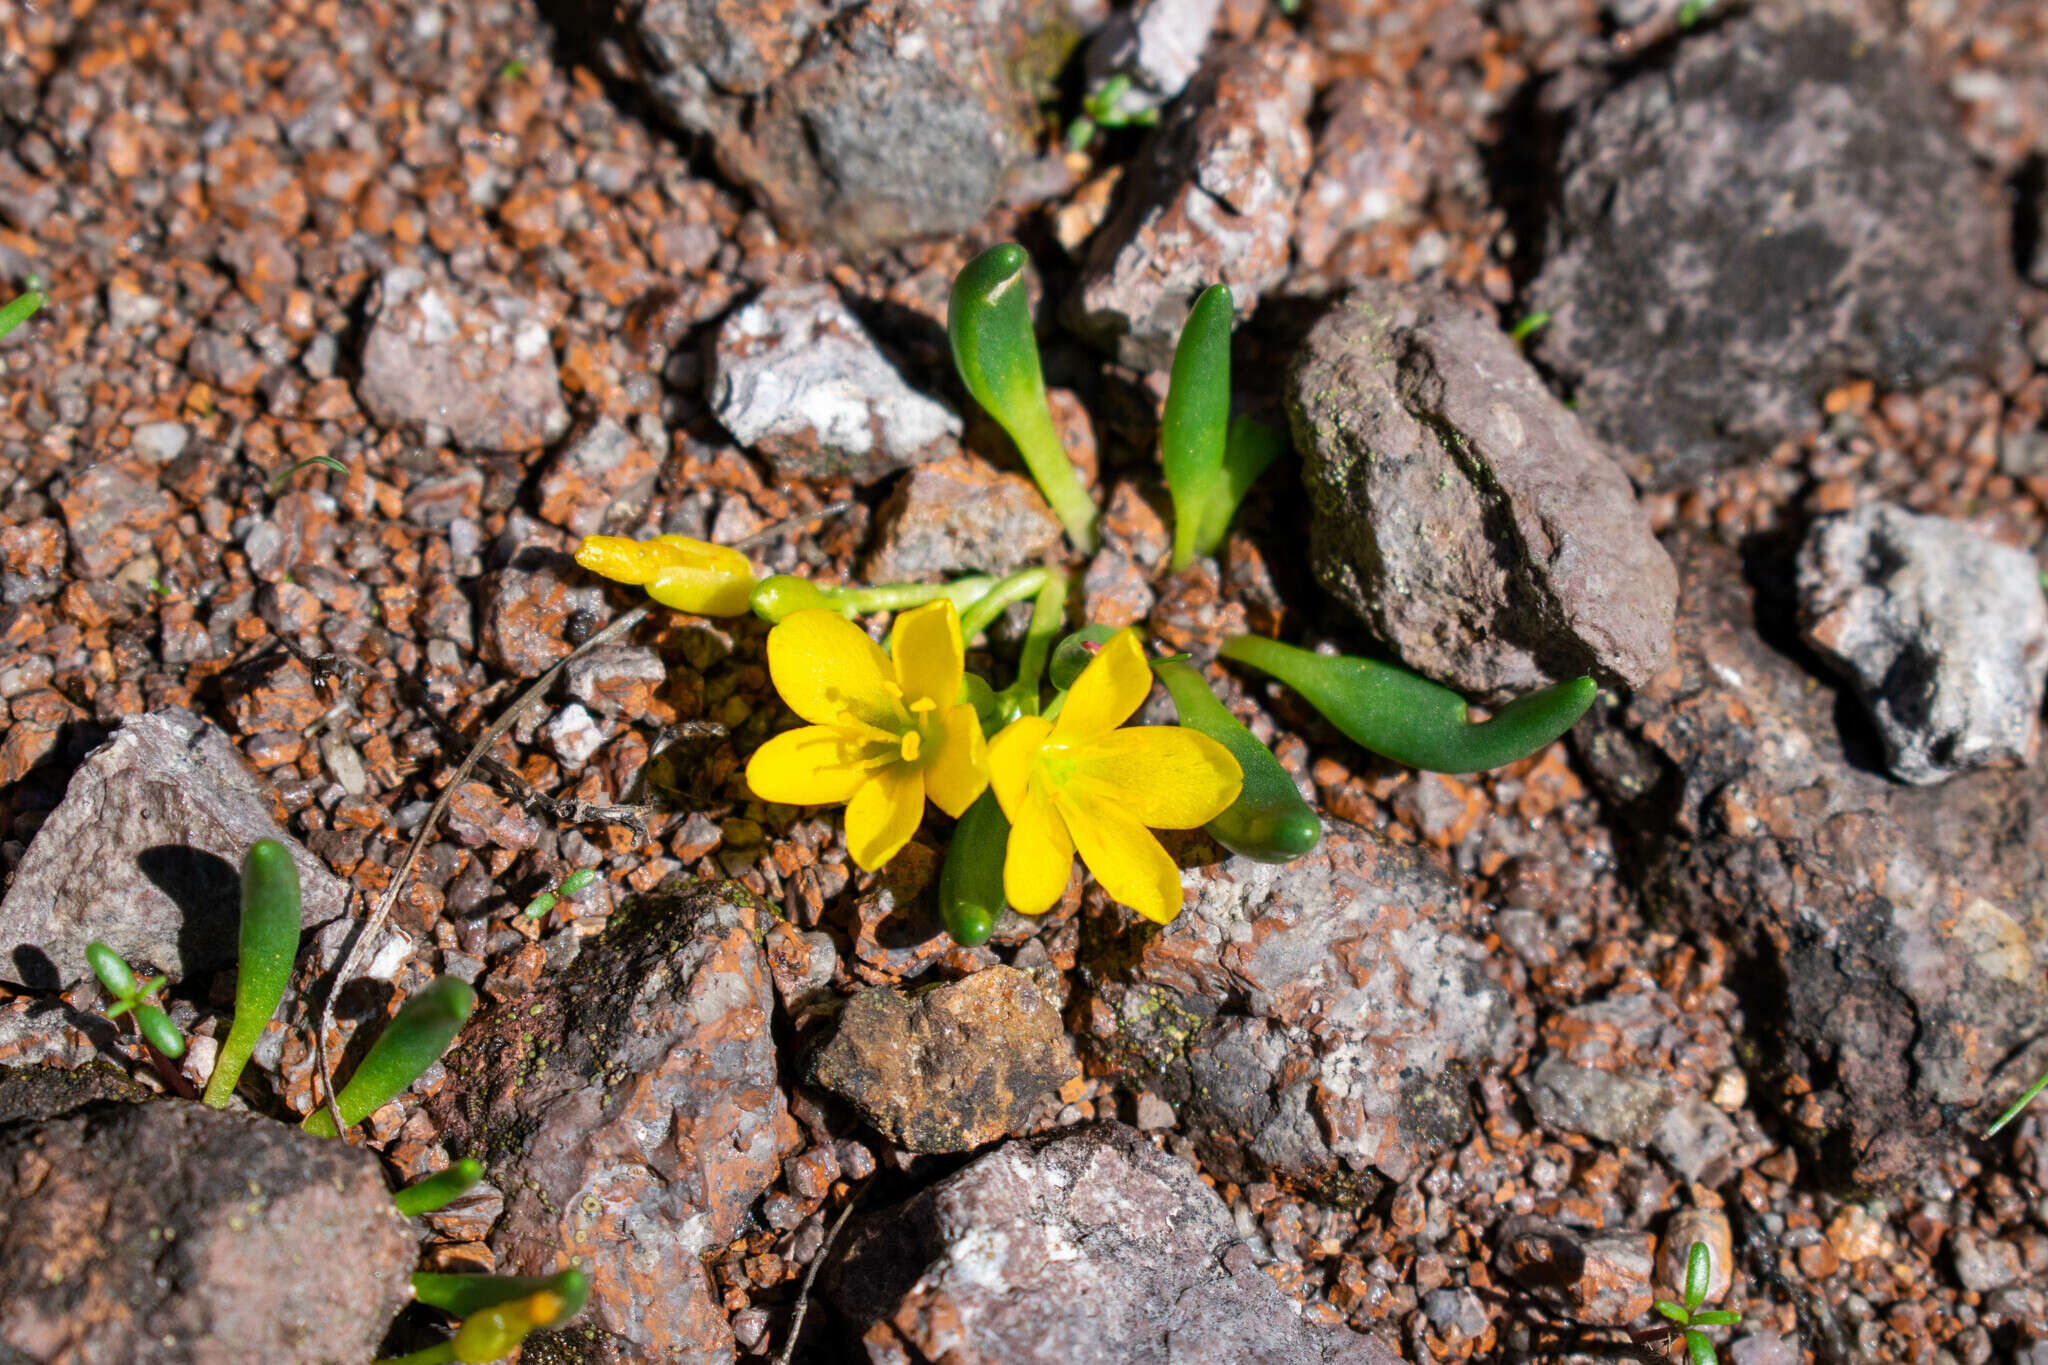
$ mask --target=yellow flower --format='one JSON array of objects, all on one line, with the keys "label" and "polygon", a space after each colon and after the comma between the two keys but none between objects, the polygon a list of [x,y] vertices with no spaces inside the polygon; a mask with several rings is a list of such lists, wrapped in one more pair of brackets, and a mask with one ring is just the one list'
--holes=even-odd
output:
[{"label": "yellow flower", "polygon": [[1025,914],[1044,913],[1063,895],[1076,850],[1107,894],[1153,921],[1170,922],[1182,905],[1179,869],[1149,828],[1194,828],[1213,820],[1237,799],[1243,778],[1238,763],[1221,744],[1182,726],[1119,728],[1149,694],[1152,677],[1136,632],[1124,631],[1109,640],[1068,691],[1055,721],[1028,715],[1009,724],[989,745],[991,784],[1012,827],[1004,864],[1004,890],[1012,907]]},{"label": "yellow flower", "polygon": [[576,550],[576,563],[597,574],[630,585],[643,586],[654,601],[674,609],[704,616],[732,616],[747,613],[754,582],[751,564],[739,550],[677,535],[662,535],[646,541],[607,536],[586,537]]},{"label": "yellow flower", "polygon": [[960,701],[964,655],[956,607],[943,599],[897,616],[886,655],[862,630],[834,612],[812,609],[793,612],[770,631],[767,647],[770,675],[783,700],[809,725],[775,736],[755,752],[747,767],[747,785],[760,800],[789,804],[847,804],[845,824],[850,856],[863,869],[879,869],[908,842],[921,821],[926,796],[951,816],[961,816],[988,785],[986,745],[975,709]]}]

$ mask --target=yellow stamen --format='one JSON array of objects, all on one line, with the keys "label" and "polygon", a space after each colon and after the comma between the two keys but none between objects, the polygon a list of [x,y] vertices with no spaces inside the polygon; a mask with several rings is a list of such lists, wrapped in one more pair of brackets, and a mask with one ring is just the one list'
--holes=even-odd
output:
[{"label": "yellow stamen", "polygon": [[936,711],[939,703],[934,699],[929,697],[921,697],[908,703],[908,708],[915,716]]},{"label": "yellow stamen", "polygon": [[906,762],[913,762],[917,760],[921,751],[922,737],[920,733],[914,730],[905,732],[901,738],[900,747],[901,759]]}]

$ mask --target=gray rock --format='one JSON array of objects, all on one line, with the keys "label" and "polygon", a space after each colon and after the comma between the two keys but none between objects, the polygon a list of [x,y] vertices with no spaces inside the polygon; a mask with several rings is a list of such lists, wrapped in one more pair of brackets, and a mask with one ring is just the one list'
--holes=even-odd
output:
[{"label": "gray rock", "polygon": [[1643,1146],[1655,1135],[1678,1097],[1671,1087],[1642,1077],[1575,1063],[1552,1055],[1522,1080],[1527,1097],[1540,1123],[1553,1132],[1583,1134],[1617,1146]]},{"label": "gray rock", "polygon": [[1330,1198],[1370,1199],[1384,1179],[1397,1181],[1468,1128],[1470,1069],[1510,1057],[1515,1029],[1508,996],[1483,968],[1484,951],[1464,934],[1457,886],[1426,857],[1360,828],[1326,817],[1322,842],[1312,854],[1280,867],[1232,857],[1183,871],[1190,897],[1178,919],[1160,928],[1114,913],[1085,922],[1083,952],[1094,995],[1088,1045],[1104,1067],[1172,1101],[1208,1167],[1227,1180],[1275,1179],[1317,1189]]},{"label": "gray rock", "polygon": [[1636,687],[1666,666],[1677,579],[1620,469],[1552,395],[1506,335],[1478,310],[1434,291],[1373,283],[1351,292],[1311,330],[1288,375],[1288,408],[1314,512],[1311,553],[1320,580],[1416,670],[1459,690],[1495,699],[1585,672]]},{"label": "gray rock", "polygon": [[1647,902],[1668,924],[1720,934],[1738,955],[1729,979],[1744,993],[1746,1026],[1757,1038],[1758,1094],[1783,1096],[1782,1118],[1830,1177],[1875,1181],[1909,1175],[1940,1149],[1946,1124],[1974,1132],[2048,1065],[2040,1040],[2048,1024],[2048,923],[2035,908],[2048,868],[2048,783],[2037,769],[1969,772],[1935,788],[1900,785],[1874,769],[1875,752],[1852,762],[1836,719],[1844,700],[1767,642],[1794,640],[1790,565],[1760,557],[1745,569],[1730,551],[1688,536],[1671,541],[1682,582],[1675,665],[1619,707],[1597,707],[1578,749],[1623,822]]},{"label": "gray rock", "polygon": [[221,1112],[196,1104],[113,1104],[0,1133],[0,1186],[7,1210],[0,1223],[0,1350],[22,1362],[146,1360],[171,1365],[257,1360],[313,1365],[354,1365],[373,1356],[393,1317],[410,1300],[417,1234],[393,1206],[378,1159],[368,1150],[310,1137],[267,1118]]},{"label": "gray rock", "polygon": [[268,784],[248,770],[225,735],[187,710],[170,708],[131,719],[84,761],[22,858],[0,906],[0,981],[40,989],[71,985],[88,975],[85,946],[99,938],[121,953],[138,972],[152,967],[178,978],[234,961],[238,939],[240,862],[258,838],[280,838],[292,852],[302,884],[302,923],[310,930],[342,915],[346,888],[326,867],[275,823]]},{"label": "gray rock", "polygon": [[875,582],[918,580],[932,574],[970,570],[1002,574],[1055,552],[1065,532],[1030,479],[998,471],[972,456],[963,455],[913,469],[903,477],[876,515],[875,546],[865,563],[865,578]]},{"label": "gray rock", "polygon": [[1966,1289],[1978,1293],[1986,1293],[2012,1285],[2024,1275],[2019,1249],[2011,1243],[1982,1234],[1972,1228],[1963,1227],[1950,1236],[1950,1252],[1958,1282]]},{"label": "gray rock", "polygon": [[1587,1325],[1623,1326],[1651,1310],[1652,1238],[1648,1233],[1620,1232],[1586,1235],[1526,1214],[1505,1220],[1497,1234],[1495,1266],[1549,1307]]},{"label": "gray rock", "polygon": [[1304,189],[1294,227],[1294,247],[1300,265],[1314,271],[1329,261],[1346,235],[1382,224],[1401,224],[1419,218],[1441,181],[1456,179],[1465,164],[1477,169],[1476,153],[1450,127],[1418,122],[1405,96],[1377,79],[1355,76],[1332,83],[1321,96],[1323,120],[1316,136],[1314,163]]},{"label": "gray rock", "polygon": [[428,1104],[453,1152],[481,1158],[507,1203],[488,1240],[504,1273],[551,1273],[566,1247],[584,1261],[593,1277],[591,1302],[574,1333],[588,1340],[585,1358],[729,1365],[734,1348],[726,1317],[695,1267],[699,1254],[727,1243],[777,1173],[779,1154],[798,1140],[777,1081],[770,977],[758,941],[776,917],[768,907],[733,883],[691,883],[628,901],[570,963],[529,996],[478,1011],[444,1063],[449,1080]]},{"label": "gray rock", "polygon": [[1486,1332],[1489,1321],[1483,1302],[1472,1289],[1447,1287],[1431,1291],[1423,1297],[1423,1309],[1433,1328],[1441,1335],[1475,1340]]},{"label": "gray rock", "polygon": [[771,288],[732,315],[719,330],[710,395],[715,414],[737,442],[766,457],[782,477],[828,478],[849,475],[864,480],[940,456],[956,446],[963,427],[958,414],[908,386],[828,284]]},{"label": "gray rock", "polygon": [[1141,0],[1133,8],[1117,11],[1090,41],[1085,58],[1085,73],[1091,93],[1117,74],[1127,77],[1130,83],[1117,102],[1114,112],[1131,121],[1155,112],[1182,92],[1200,67],[1202,54],[1221,9],[1223,0]]},{"label": "gray rock", "polygon": [[1696,1242],[1708,1248],[1709,1267],[1708,1288],[1702,1303],[1710,1306],[1721,1302],[1731,1285],[1734,1262],[1733,1233],[1727,1213],[1720,1208],[1698,1207],[1683,1209],[1671,1215],[1658,1242],[1656,1286],[1660,1296],[1682,1303],[1691,1248]]},{"label": "gray rock", "polygon": [[956,1365],[1220,1365],[1250,1360],[1269,1365],[1397,1365],[1398,1357],[1368,1336],[1305,1321],[1237,1239],[1228,1207],[1190,1168],[1119,1123],[1104,1123],[1005,1144],[900,1206],[866,1214],[849,1229],[844,1255],[827,1268],[821,1288],[876,1359],[944,1359]]},{"label": "gray rock", "polygon": [[1728,1357],[1733,1365],[1801,1365],[1805,1355],[1799,1344],[1776,1333],[1766,1331],[1747,1334],[1735,1340],[1728,1348]]},{"label": "gray rock", "polygon": [[1118,205],[1091,240],[1080,289],[1071,299],[1064,318],[1078,333],[1137,369],[1166,369],[1194,298],[1212,283],[1229,284],[1240,317],[1287,274],[1294,209],[1311,159],[1306,119],[1313,89],[1307,49],[1285,42],[1228,47],[1211,59],[1153,133],[1126,178]]},{"label": "gray rock", "polygon": [[1971,163],[1948,102],[1912,57],[1837,18],[1785,4],[1694,36],[1581,111],[1562,148],[1560,201],[1550,216],[1543,267],[1530,288],[1530,306],[1551,316],[1532,340],[1533,353],[1571,387],[1590,426],[1625,452],[1632,475],[1669,486],[1756,454],[1818,421],[1814,397],[1849,375],[1871,375],[1885,388],[1910,390],[1988,359],[2016,288],[1998,188]]},{"label": "gray rock", "polygon": [[1798,574],[1802,636],[1851,682],[1877,726],[1892,774],[1908,782],[1927,785],[1980,766],[2030,763],[2036,751],[2036,720],[2048,680],[2048,609],[2032,554],[1991,540],[1965,523],[1877,503],[1816,521],[1799,553]]},{"label": "gray rock", "polygon": [[1716,1184],[1721,1183],[1708,1177],[1715,1164],[1733,1153],[1740,1140],[1736,1125],[1724,1112],[1702,1097],[1688,1093],[1680,1096],[1668,1110],[1651,1137],[1651,1144],[1685,1180]]},{"label": "gray rock", "polygon": [[1030,159],[1035,129],[1035,85],[1055,75],[1080,35],[1064,25],[1049,0],[882,0],[857,6],[808,0],[764,6],[757,0],[639,0],[625,7],[630,43],[618,45],[628,71],[669,118],[708,138],[722,170],[752,191],[786,232],[831,239],[857,252],[874,251],[921,236],[962,232],[981,219]]},{"label": "gray rock", "polygon": [[172,421],[160,421],[139,425],[131,432],[131,449],[154,464],[164,464],[176,458],[184,449],[190,438],[189,428],[183,423]]},{"label": "gray rock", "polygon": [[607,523],[644,509],[662,461],[608,415],[597,420],[566,442],[538,483],[538,515],[578,536],[592,536],[603,530]]},{"label": "gray rock", "polygon": [[594,649],[570,661],[563,672],[568,695],[600,715],[637,717],[646,710],[653,695],[668,682],[668,669],[660,654],[649,648],[626,644],[611,644]]},{"label": "gray rock", "polygon": [[440,429],[465,451],[525,452],[545,446],[566,432],[570,419],[562,398],[556,360],[547,328],[529,315],[526,302],[509,295],[481,295],[447,280],[432,279],[416,268],[387,270],[372,295],[356,393],[363,405],[381,425]]},{"label": "gray rock", "polygon": [[811,1080],[846,1099],[874,1128],[909,1151],[931,1153],[966,1151],[1020,1130],[1033,1110],[1079,1072],[1058,1011],[1024,971],[998,964],[910,998],[890,988],[870,989],[846,1004],[832,1040],[812,1056]]}]

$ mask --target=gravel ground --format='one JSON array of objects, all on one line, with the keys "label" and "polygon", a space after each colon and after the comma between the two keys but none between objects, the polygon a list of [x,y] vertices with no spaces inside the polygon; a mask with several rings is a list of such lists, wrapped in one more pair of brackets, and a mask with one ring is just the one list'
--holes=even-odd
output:
[{"label": "gravel ground", "polygon": [[[870,1257],[901,1209],[969,1209],[962,1149],[895,1139],[813,1070],[850,997],[1019,968],[985,1037],[928,1045],[948,1084],[992,1044],[1037,1097],[994,1118],[1004,1161],[1059,1163],[1061,1130],[1119,1119],[1216,1194],[1217,1302],[1264,1323],[1236,1256],[1268,1277],[1312,1329],[1352,1327],[1406,1360],[1665,1359],[1646,1296],[1696,1235],[1733,1255],[1723,1356],[1741,1363],[2048,1361],[2048,1116],[1977,1137],[2048,1059],[2037,761],[1897,797],[1853,693],[1796,634],[1790,562],[1816,518],[1880,502],[1959,520],[2048,567],[2048,18],[2031,3],[1871,4],[1839,22],[1893,41],[1929,95],[1944,170],[1982,187],[1995,318],[1960,362],[1836,367],[1823,337],[1785,434],[1645,476],[1649,449],[1615,452],[1681,575],[1669,669],[1531,759],[1470,779],[1417,773],[1374,758],[1249,672],[1213,675],[1331,818],[1332,862],[1278,886],[1237,949],[1141,933],[1093,888],[969,951],[938,933],[930,903],[943,819],[879,875],[853,868],[835,812],[762,806],[743,785],[746,756],[789,718],[767,682],[762,623],[654,613],[627,641],[579,658],[455,795],[330,1043],[439,973],[473,979],[485,1003],[468,1042],[361,1132],[396,1181],[487,1150],[493,1185],[427,1226],[426,1268],[537,1271],[584,1229],[624,1264],[627,1217],[662,1217],[664,1258],[599,1289],[606,1338],[569,1336],[528,1359],[773,1359],[834,1218],[858,1198],[852,1243]],[[272,818],[350,889],[349,916],[380,895],[470,743],[530,681],[637,600],[569,561],[580,535],[679,533],[744,547],[759,569],[853,582],[872,561],[922,572],[1013,564],[1008,545],[1049,541],[1005,438],[964,399],[943,336],[950,279],[977,250],[1014,237],[1034,250],[1055,409],[1109,509],[1083,594],[1090,619],[1138,622],[1199,658],[1242,629],[1369,648],[1366,630],[1317,585],[1293,461],[1257,488],[1220,560],[1169,576],[1154,444],[1164,381],[1146,326],[1188,280],[1238,286],[1240,405],[1279,421],[1283,372],[1332,297],[1369,278],[1447,287],[1512,327],[1540,296],[1580,111],[1753,17],[1653,0],[1215,5],[1207,68],[1159,121],[1061,151],[1099,4],[1019,4],[916,47],[894,7],[827,25],[824,5],[680,7],[755,42],[772,71],[705,77],[713,58],[653,42],[665,6],[628,4],[602,23],[570,5],[109,0],[0,4],[0,277],[52,300],[0,349],[0,864],[12,879],[85,758],[132,717],[182,707],[216,726],[262,781]],[[535,1211],[615,1157],[531,1140],[630,1126],[579,1091],[510,1080],[505,1057],[547,1030],[601,1032],[573,1064],[658,1097],[674,1133],[633,1158],[667,1193],[578,1223]],[[797,1359],[937,1360],[938,1317],[974,1324],[952,1360],[1004,1359],[999,1313],[934,1274],[898,1306],[883,1273],[812,1303]],[[113,1063],[161,1087],[73,963],[38,978],[15,946],[0,992],[0,1068]],[[667,1061],[631,1063],[570,993],[599,950],[623,1000],[662,972],[737,1012],[663,1023]],[[855,133],[898,119],[984,149],[1003,172],[903,197]],[[605,930],[665,883],[728,880],[726,917],[650,967]],[[1911,875],[1945,896],[1906,948],[1797,950],[1816,918],[1881,905]],[[1596,430],[1631,361],[1536,330],[1528,351],[1556,382]],[[312,1107],[311,1013],[296,990],[258,1063],[271,1113]],[[234,997],[218,956],[166,948],[179,1021],[208,1036]],[[1427,1081],[1428,1121],[1341,1096],[1326,1068],[1364,1054],[1377,1096]],[[1729,766],[1749,739],[1798,748],[1820,777]],[[1132,1023],[1140,989],[1196,1020],[1168,1047]],[[1226,923],[1228,872],[1193,877],[1186,923]],[[1874,871],[1828,842],[1844,810],[1878,828]],[[1293,1049],[1246,1081],[1223,1027]],[[579,868],[598,880],[537,919],[521,907]],[[1288,1326],[1273,1359],[1354,1359]],[[338,959],[340,923],[309,937],[302,985]],[[1828,1029],[1829,998],[1876,1011],[1866,1033]],[[1280,919],[1303,968],[1254,963]],[[1532,1266],[1523,1246],[1544,1225],[1571,1267]],[[1274,1156],[1288,1102],[1319,1138]],[[954,1103],[929,1070],[874,1084]],[[1769,855],[1729,851],[1749,821],[1778,840]],[[794,206],[829,182],[840,227]],[[677,1337],[629,1337],[619,1323],[656,1313]],[[1176,845],[1191,867],[1220,857],[1198,834]],[[777,128],[824,129],[802,161]],[[432,1340],[406,1317],[386,1350]]]}]

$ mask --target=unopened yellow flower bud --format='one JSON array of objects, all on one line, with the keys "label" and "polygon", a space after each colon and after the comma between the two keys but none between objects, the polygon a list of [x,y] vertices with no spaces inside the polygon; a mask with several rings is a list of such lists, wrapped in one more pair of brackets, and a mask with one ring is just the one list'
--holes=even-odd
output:
[{"label": "unopened yellow flower bud", "polygon": [[654,601],[677,610],[705,616],[733,616],[747,613],[755,581],[750,563],[739,550],[676,535],[665,535],[642,541],[606,536],[586,537],[574,556],[579,565],[612,580],[644,588]]}]

